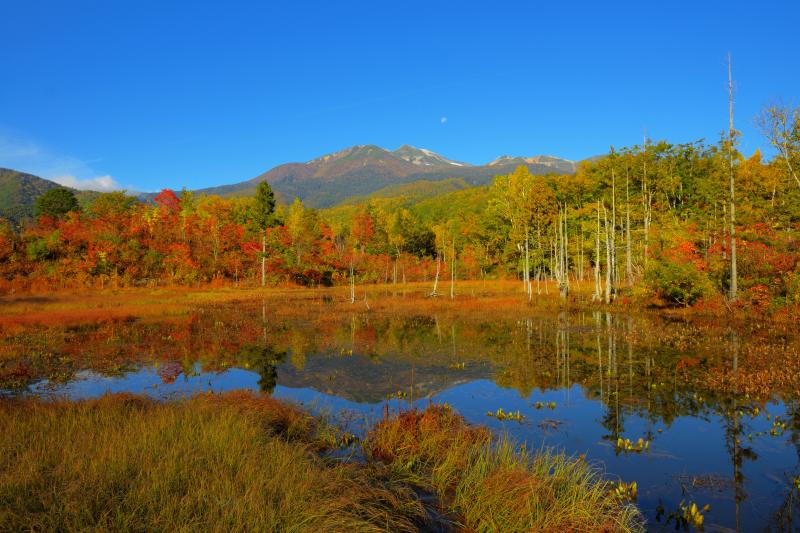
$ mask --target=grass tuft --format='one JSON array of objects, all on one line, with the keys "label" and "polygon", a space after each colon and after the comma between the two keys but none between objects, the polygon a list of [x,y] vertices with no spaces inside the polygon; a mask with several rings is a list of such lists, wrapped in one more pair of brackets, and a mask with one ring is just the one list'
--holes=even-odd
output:
[{"label": "grass tuft", "polygon": [[609,486],[595,469],[583,461],[545,451],[533,454],[505,439],[494,439],[485,428],[470,426],[447,405],[432,405],[422,412],[414,410],[386,418],[375,426],[364,441],[363,447],[368,458],[386,463],[395,472],[422,490],[432,492],[438,496],[445,512],[463,529],[473,531],[637,531],[642,530],[642,519],[635,507],[621,503],[610,495]]}]

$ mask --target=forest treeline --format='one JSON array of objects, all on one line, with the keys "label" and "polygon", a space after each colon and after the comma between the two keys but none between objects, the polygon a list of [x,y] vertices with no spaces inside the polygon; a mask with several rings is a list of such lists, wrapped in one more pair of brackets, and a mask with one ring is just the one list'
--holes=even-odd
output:
[{"label": "forest treeline", "polygon": [[450,192],[418,203],[377,197],[343,209],[317,210],[305,207],[300,200],[277,206],[267,183],[262,184],[255,198],[225,198],[164,190],[149,204],[119,192],[103,194],[81,209],[67,189],[52,189],[37,201],[38,219],[17,229],[7,222],[0,223],[0,277],[3,290],[72,287],[232,284],[256,286],[293,283],[302,285],[510,278],[518,278],[529,296],[558,286],[565,297],[576,280],[594,288],[594,298],[608,302],[618,297],[644,297],[666,305],[690,305],[699,300],[732,295],[732,244],[736,243],[736,299],[765,307],[800,302],[800,111],[772,107],[763,114],[764,127],[778,154],[768,162],[757,152],[746,158],[736,150],[736,136],[725,134],[716,144],[652,142],[611,151],[602,157],[583,162],[574,175],[535,176],[522,166],[510,174],[496,177],[492,185]]}]

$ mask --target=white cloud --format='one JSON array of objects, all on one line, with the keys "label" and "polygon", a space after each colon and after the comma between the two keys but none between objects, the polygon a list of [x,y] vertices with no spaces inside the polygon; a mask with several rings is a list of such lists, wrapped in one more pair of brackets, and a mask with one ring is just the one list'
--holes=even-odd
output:
[{"label": "white cloud", "polygon": [[446,116],[442,116],[440,120],[440,123],[443,124],[443,125],[447,123],[448,119]]},{"label": "white cloud", "polygon": [[98,176],[93,178],[79,179],[71,175],[52,177],[52,181],[71,188],[82,190],[90,190],[102,192],[106,192],[123,189],[123,187],[114,180],[110,175]]},{"label": "white cloud", "polygon": [[123,187],[110,176],[94,169],[89,163],[97,163],[98,161],[88,161],[55,151],[46,147],[35,141],[17,133],[0,129],[0,167],[5,167],[39,176],[56,182],[62,185],[82,190],[92,190],[104,192],[113,190],[132,189],[132,187]]}]

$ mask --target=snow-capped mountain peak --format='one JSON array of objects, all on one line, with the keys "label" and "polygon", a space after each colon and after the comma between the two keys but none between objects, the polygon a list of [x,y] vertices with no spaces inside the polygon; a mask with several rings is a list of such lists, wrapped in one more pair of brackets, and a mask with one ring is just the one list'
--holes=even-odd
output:
[{"label": "snow-capped mountain peak", "polygon": [[447,165],[463,167],[471,165],[464,163],[448,159],[430,150],[422,148],[418,148],[408,145],[404,145],[393,152],[394,155],[415,165],[424,166],[436,166]]}]

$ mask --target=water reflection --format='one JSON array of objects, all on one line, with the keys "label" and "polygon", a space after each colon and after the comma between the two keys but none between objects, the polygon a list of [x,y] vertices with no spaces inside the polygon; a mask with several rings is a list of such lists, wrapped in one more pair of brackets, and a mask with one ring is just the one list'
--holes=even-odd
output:
[{"label": "water reflection", "polygon": [[[188,317],[157,322],[119,322],[83,328],[33,328],[4,337],[5,358],[27,369],[16,382],[5,381],[6,390],[71,394],[80,397],[121,389],[164,397],[244,387],[302,401],[324,411],[352,410],[377,417],[387,401],[394,407],[425,404],[430,400],[449,402],[469,420],[508,433],[532,446],[553,446],[602,464],[610,477],[639,482],[639,502],[653,529],[675,527],[665,521],[682,501],[712,505],[705,526],[744,531],[759,529],[791,530],[797,526],[798,488],[794,482],[800,472],[800,406],[796,398],[777,396],[756,401],[735,389],[724,393],[703,386],[698,376],[725,365],[737,381],[741,363],[751,357],[754,343],[766,342],[730,330],[715,334],[687,324],[605,313],[556,313],[504,319],[426,315],[400,317],[358,313],[338,314],[279,310],[266,301],[205,308]],[[503,422],[485,415],[500,408],[524,413],[524,423]],[[618,446],[619,440],[648,443],[638,450]],[[797,339],[780,340],[791,346]]]},{"label": "water reflection", "polygon": [[259,374],[258,386],[259,390],[268,394],[272,393],[277,385],[278,375],[277,369],[279,365],[285,362],[288,353],[284,351],[276,351],[274,347],[269,345],[251,345],[244,345],[236,355],[237,361],[245,361],[245,367]]}]

